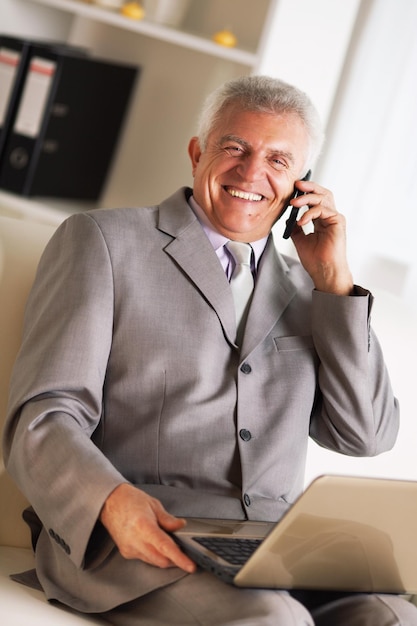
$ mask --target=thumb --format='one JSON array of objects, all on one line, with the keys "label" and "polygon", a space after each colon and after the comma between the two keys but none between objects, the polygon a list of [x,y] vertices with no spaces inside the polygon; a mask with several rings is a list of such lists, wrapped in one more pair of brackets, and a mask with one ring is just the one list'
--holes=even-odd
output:
[{"label": "thumb", "polygon": [[182,528],[186,525],[186,521],[184,519],[173,516],[164,509],[158,511],[157,518],[159,525],[164,529],[171,532],[178,530]]},{"label": "thumb", "polygon": [[172,515],[166,511],[163,511],[158,517],[158,521],[160,526],[166,530],[170,532],[175,532],[173,531],[178,530],[185,527],[186,523],[185,519]]}]

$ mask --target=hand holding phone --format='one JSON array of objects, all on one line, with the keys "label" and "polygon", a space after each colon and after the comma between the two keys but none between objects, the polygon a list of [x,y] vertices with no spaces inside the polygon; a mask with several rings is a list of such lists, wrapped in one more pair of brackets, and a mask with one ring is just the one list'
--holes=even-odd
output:
[{"label": "hand holding phone", "polygon": [[[289,217],[286,223],[286,227],[283,236],[284,239],[288,239],[291,235],[296,223],[299,210],[299,208],[292,206],[291,212]],[[300,195],[304,195],[305,192],[300,191],[296,188],[293,195],[292,195],[291,199],[295,199]],[[311,177],[311,170],[309,170],[306,175],[302,180],[305,181],[309,180]]]}]

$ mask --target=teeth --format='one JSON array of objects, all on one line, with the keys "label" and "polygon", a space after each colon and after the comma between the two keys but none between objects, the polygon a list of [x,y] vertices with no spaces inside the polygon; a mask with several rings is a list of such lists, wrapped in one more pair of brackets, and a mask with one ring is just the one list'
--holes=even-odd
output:
[{"label": "teeth", "polygon": [[233,189],[227,189],[228,193],[234,197],[235,197],[249,201],[254,201],[256,202],[262,200],[263,196],[258,194],[245,192]]}]

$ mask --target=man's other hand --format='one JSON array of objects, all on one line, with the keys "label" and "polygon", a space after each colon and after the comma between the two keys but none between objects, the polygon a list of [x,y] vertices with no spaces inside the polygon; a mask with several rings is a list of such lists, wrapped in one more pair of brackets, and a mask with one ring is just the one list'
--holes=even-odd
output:
[{"label": "man's other hand", "polygon": [[160,502],[139,489],[129,484],[121,484],[111,493],[105,502],[100,515],[100,519],[116,544],[122,556],[127,559],[138,559],[150,564],[161,568],[178,567],[189,573],[195,572],[196,564],[184,554],[168,533],[180,529],[185,525],[185,521],[168,513]]}]

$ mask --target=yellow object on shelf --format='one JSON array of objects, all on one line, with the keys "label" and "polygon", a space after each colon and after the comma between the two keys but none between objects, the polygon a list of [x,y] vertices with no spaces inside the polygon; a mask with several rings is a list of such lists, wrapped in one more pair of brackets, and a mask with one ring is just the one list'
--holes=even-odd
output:
[{"label": "yellow object on shelf", "polygon": [[235,35],[230,31],[225,29],[215,33],[212,38],[214,42],[218,43],[220,45],[227,47],[234,47],[237,43],[237,39]]},{"label": "yellow object on shelf", "polygon": [[128,18],[136,20],[140,20],[144,18],[145,12],[142,6],[137,2],[133,1],[131,2],[127,2],[121,9],[121,14]]}]

